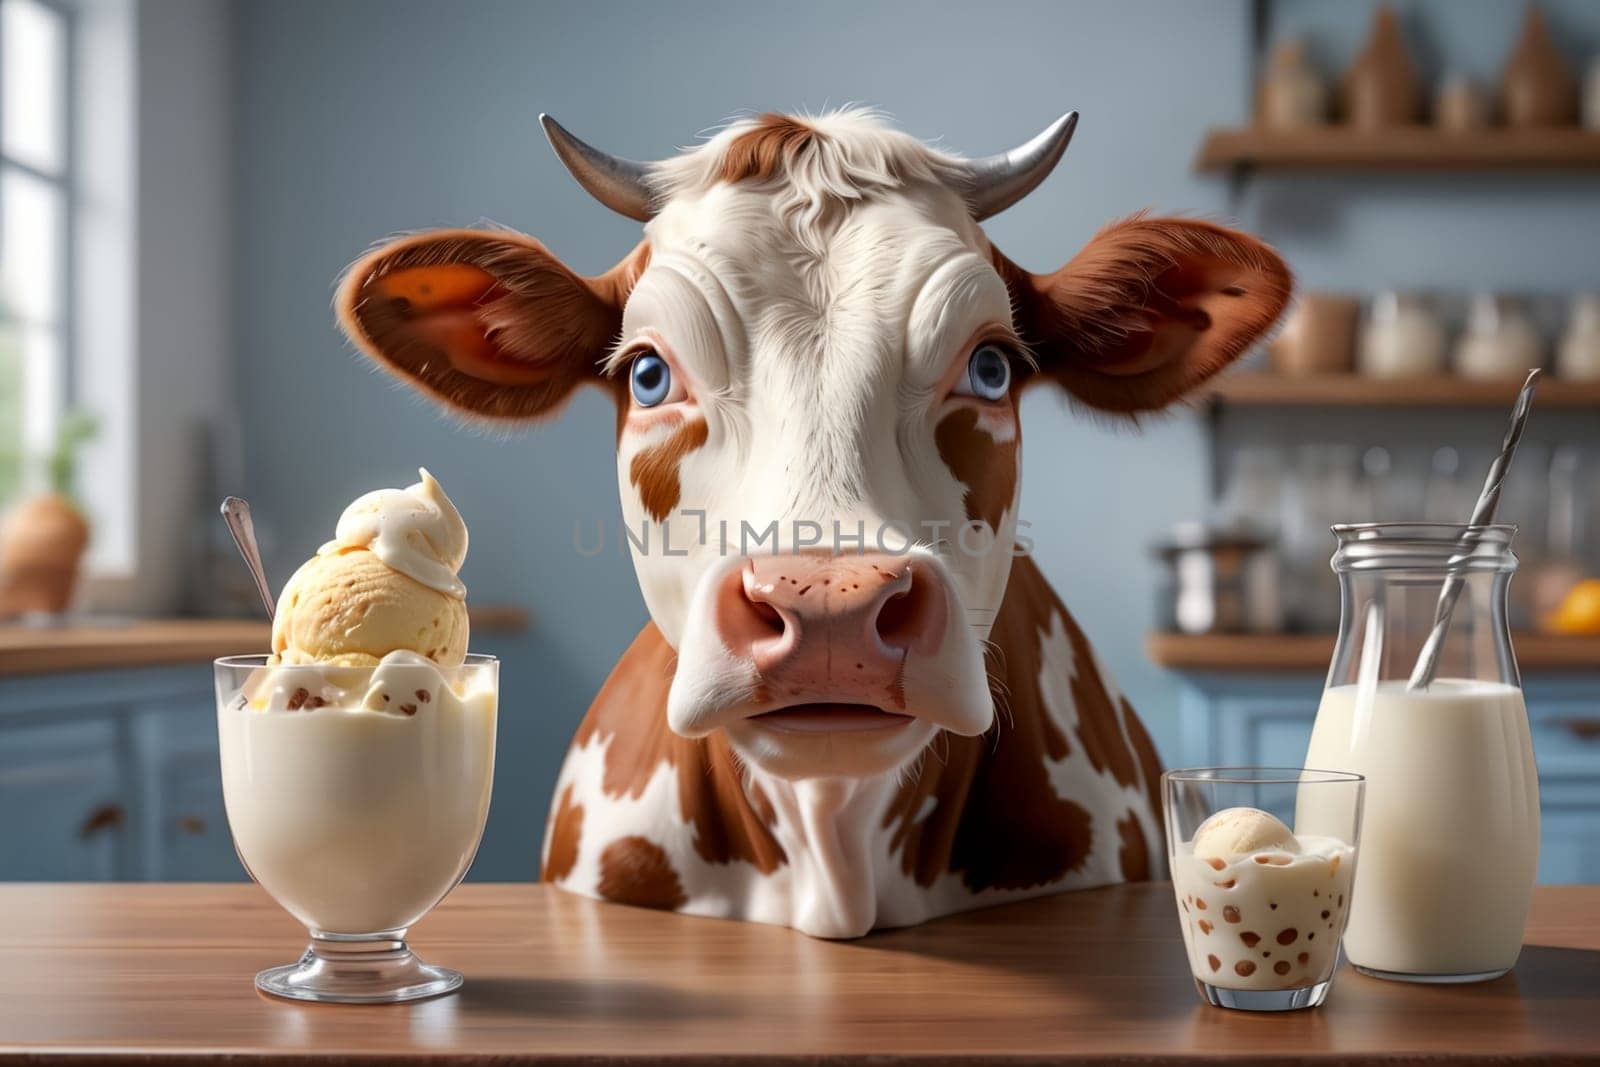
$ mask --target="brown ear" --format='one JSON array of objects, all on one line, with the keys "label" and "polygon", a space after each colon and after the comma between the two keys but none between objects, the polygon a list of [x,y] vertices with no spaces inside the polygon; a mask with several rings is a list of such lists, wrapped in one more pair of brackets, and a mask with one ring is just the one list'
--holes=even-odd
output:
[{"label": "brown ear", "polygon": [[597,363],[619,333],[623,304],[650,256],[644,242],[612,270],[594,279],[576,275],[534,239],[508,231],[442,230],[402,237],[373,251],[350,267],[339,286],[334,305],[341,327],[366,354],[426,394],[461,412],[497,419],[527,419],[550,413],[581,383],[600,380]]},{"label": "brown ear", "polygon": [[1033,347],[1040,366],[1033,379],[1051,378],[1088,405],[1120,414],[1158,409],[1186,394],[1243,353],[1273,325],[1285,307],[1292,288],[1292,275],[1274,251],[1253,237],[1203,221],[1136,216],[1106,226],[1069,263],[1051,275],[1031,275],[991,248],[994,263],[1011,292],[1021,338]]}]

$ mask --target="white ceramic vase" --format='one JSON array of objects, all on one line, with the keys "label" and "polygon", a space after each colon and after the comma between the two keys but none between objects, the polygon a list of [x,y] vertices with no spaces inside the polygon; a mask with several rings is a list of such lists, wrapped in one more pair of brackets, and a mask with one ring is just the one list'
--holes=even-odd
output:
[{"label": "white ceramic vase", "polygon": [[1542,363],[1542,342],[1537,328],[1521,302],[1513,298],[1491,293],[1479,293],[1473,299],[1466,329],[1456,347],[1454,363],[1458,376],[1474,379],[1495,379],[1521,376]]},{"label": "white ceramic vase", "polygon": [[1377,378],[1399,378],[1418,377],[1441,373],[1444,369],[1446,352],[1444,328],[1427,298],[1421,294],[1392,291],[1381,292],[1375,297],[1361,335],[1357,365],[1361,375]]},{"label": "white ceramic vase", "polygon": [[1577,381],[1600,381],[1600,293],[1585,293],[1573,296],[1567,325],[1558,346],[1555,369],[1557,375],[1562,378]]}]

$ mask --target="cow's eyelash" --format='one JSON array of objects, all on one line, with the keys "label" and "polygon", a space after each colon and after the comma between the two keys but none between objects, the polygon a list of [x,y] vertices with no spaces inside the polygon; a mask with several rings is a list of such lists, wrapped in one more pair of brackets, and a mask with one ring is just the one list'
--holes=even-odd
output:
[{"label": "cow's eyelash", "polygon": [[636,357],[644,351],[653,350],[660,351],[654,344],[645,339],[637,339],[620,346],[603,359],[599,368],[602,375],[608,378],[614,377]]},{"label": "cow's eyelash", "polygon": [[1031,374],[1038,372],[1039,364],[1033,349],[1012,329],[998,325],[991,332],[980,334],[959,351],[946,374],[957,376],[964,374],[967,362],[978,349],[985,345],[995,345],[1005,350],[1014,364],[1013,372],[1024,370]]},{"label": "cow's eyelash", "polygon": [[1006,329],[976,340],[962,355],[961,359],[968,359],[981,345],[990,344],[998,346],[1006,350],[1008,354],[1024,365],[1030,371],[1037,371],[1038,365],[1037,358],[1031,347],[1024,342],[1014,331]]},{"label": "cow's eyelash", "polygon": [[1027,344],[1013,334],[1006,342],[1012,353],[1032,374],[1039,370],[1039,362],[1037,356],[1032,347]]}]

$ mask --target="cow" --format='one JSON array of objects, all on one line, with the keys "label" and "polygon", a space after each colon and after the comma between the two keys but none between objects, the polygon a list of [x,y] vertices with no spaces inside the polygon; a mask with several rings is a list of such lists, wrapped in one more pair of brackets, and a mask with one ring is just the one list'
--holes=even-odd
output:
[{"label": "cow", "polygon": [[606,680],[577,731],[557,781],[542,854],[542,878],[568,891],[628,904],[791,926],[815,937],[849,938],[974,907],[1068,889],[1162,876],[1159,758],[1145,729],[1032,559],[1019,532],[1020,394],[1034,386],[1064,389],[1079,405],[1118,417],[1156,411],[1191,393],[1266,334],[1286,307],[1292,279],[1278,255],[1256,239],[1204,220],[1135,215],[1104,227],[1059,271],[1030,274],[992,245],[979,224],[1033,191],[1064,154],[1078,117],[1069,113],[1018,149],[976,160],[933,149],[864,109],[811,117],[771,114],[736,122],[683,154],[650,165],[607,155],[542,116],[551,145],[574,178],[602,204],[644,224],[644,240],[603,275],[581,277],[533,238],[496,228],[406,234],[376,247],[350,267],[336,291],[337,318],[360,351],[456,414],[514,424],[553,416],[578,386],[597,385],[615,397],[618,482],[634,565],[650,620]]}]

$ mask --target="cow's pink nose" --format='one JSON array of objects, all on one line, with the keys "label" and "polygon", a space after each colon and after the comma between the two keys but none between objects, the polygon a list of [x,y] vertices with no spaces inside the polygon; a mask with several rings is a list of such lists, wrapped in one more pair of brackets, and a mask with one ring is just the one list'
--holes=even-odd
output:
[{"label": "cow's pink nose", "polygon": [[718,626],[724,642],[735,655],[749,656],[765,679],[787,689],[773,696],[844,697],[856,686],[873,687],[900,670],[910,652],[928,656],[938,651],[946,628],[946,593],[936,569],[917,559],[875,554],[833,556],[808,554],[751,558],[726,577],[717,597]]}]

